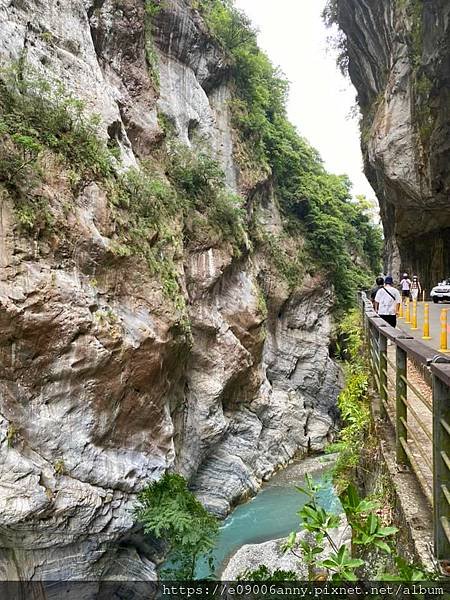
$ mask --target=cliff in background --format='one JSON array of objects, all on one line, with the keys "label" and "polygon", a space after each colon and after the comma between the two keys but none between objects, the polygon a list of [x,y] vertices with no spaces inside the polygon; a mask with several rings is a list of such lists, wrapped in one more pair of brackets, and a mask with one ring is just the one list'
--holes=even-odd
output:
[{"label": "cliff in background", "polygon": [[450,275],[450,177],[449,173],[450,149],[449,141],[450,121],[450,2],[446,0],[385,0],[378,2],[361,2],[357,0],[332,0],[328,9],[332,21],[337,22],[345,36],[341,41],[342,59],[348,61],[348,72],[358,92],[357,99],[362,112],[362,147],[365,160],[365,171],[378,196],[386,240],[386,268],[397,276],[402,270],[418,273],[428,291],[439,280]]},{"label": "cliff in background", "polygon": [[[339,366],[329,357],[334,290],[326,270],[308,262],[301,220],[288,225],[270,169],[251,165],[230,112],[235,91],[229,55],[211,34],[200,13],[186,1],[99,0],[0,2],[0,55],[3,66],[14,67],[13,83],[2,84],[0,277],[0,578],[5,579],[155,579],[154,551],[133,523],[136,493],[170,467],[187,476],[200,499],[218,515],[225,515],[231,505],[299,452],[322,449],[332,436],[336,421],[335,401],[341,385]],[[73,97],[67,104],[74,118],[48,108],[66,103],[65,96],[30,107],[25,92],[14,95],[15,85],[25,89],[28,65],[39,78],[32,86],[32,97],[61,80],[63,89],[85,102],[83,118]],[[310,219],[313,234],[325,254],[330,235]],[[92,139],[88,117],[99,114],[98,134],[107,146]],[[307,213],[308,190],[298,193],[300,218]],[[63,125],[51,135],[41,123],[54,127],[53,118],[62,118]],[[209,156],[219,161],[223,177]],[[35,119],[31,128],[22,115]],[[134,170],[141,163],[149,174]],[[318,161],[315,174],[324,178]],[[355,266],[363,264],[354,252]]]}]

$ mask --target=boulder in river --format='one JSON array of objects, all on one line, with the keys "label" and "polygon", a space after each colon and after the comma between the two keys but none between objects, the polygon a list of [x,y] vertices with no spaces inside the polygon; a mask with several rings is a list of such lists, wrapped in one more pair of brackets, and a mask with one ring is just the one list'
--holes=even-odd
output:
[{"label": "boulder in river", "polygon": [[[230,559],[221,576],[221,580],[226,581],[231,581],[236,580],[238,576],[248,570],[256,570],[260,565],[264,565],[271,571],[278,569],[295,572],[299,579],[307,579],[308,573],[306,564],[300,559],[290,552],[284,554],[281,548],[285,538],[282,538],[258,544],[250,544],[242,546]],[[350,546],[351,536],[351,529],[346,518],[343,514],[340,527],[331,532],[331,536],[334,542],[339,546],[343,544]],[[325,541],[325,550],[319,557],[320,561],[331,553],[331,545]],[[298,532],[297,539],[298,542],[306,537],[307,531]]]}]

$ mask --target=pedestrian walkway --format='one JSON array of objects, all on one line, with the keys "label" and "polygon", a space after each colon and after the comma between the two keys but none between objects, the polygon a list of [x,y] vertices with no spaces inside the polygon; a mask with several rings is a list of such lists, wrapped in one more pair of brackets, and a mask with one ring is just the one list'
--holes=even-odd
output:
[{"label": "pedestrian walkway", "polygon": [[[417,302],[417,330],[412,330],[412,324],[405,323],[405,317],[398,319],[398,324],[397,326],[410,335],[428,345],[437,351],[440,351],[441,317],[441,311],[444,309],[448,310],[447,317],[448,322],[447,327],[448,346],[450,349],[450,303],[443,303],[435,304],[432,302],[427,302],[429,308],[430,340],[423,339],[424,311],[424,302]],[[412,314],[412,303],[410,303],[411,316]]]}]

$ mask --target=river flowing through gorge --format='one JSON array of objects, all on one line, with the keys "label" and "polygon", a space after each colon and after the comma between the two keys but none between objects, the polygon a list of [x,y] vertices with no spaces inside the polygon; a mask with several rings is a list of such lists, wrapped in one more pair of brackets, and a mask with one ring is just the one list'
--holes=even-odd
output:
[{"label": "river flowing through gorge", "polygon": [[[230,560],[243,546],[257,544],[286,537],[293,531],[299,531],[299,520],[298,512],[307,500],[307,496],[296,488],[304,485],[306,473],[311,475],[316,483],[322,485],[318,497],[321,507],[339,514],[343,511],[333,486],[331,478],[335,455],[324,455],[322,456],[296,460],[273,476],[269,481],[264,483],[258,493],[248,501],[237,506],[222,522],[217,543],[212,555],[215,567],[214,576],[220,579]],[[195,579],[203,579],[211,574],[206,560],[198,560]],[[168,559],[160,568],[160,574],[172,565]],[[242,571],[245,571],[246,565],[242,564]],[[165,579],[163,573],[160,578]]]}]

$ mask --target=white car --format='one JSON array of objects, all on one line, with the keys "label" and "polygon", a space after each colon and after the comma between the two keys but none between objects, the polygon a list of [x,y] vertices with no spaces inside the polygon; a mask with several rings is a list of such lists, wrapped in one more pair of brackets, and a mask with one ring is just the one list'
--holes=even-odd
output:
[{"label": "white car", "polygon": [[440,301],[446,300],[450,301],[450,278],[441,282],[431,290],[430,295],[434,303],[438,303]]}]

